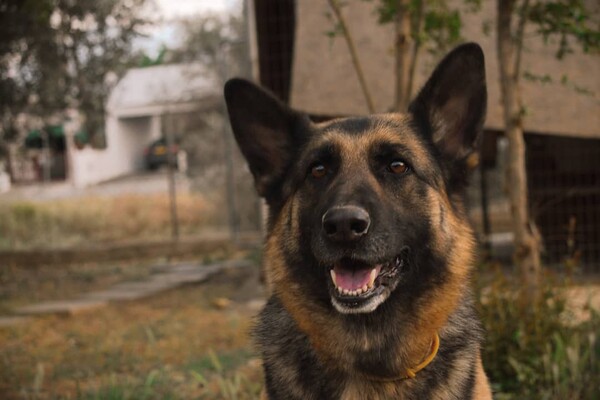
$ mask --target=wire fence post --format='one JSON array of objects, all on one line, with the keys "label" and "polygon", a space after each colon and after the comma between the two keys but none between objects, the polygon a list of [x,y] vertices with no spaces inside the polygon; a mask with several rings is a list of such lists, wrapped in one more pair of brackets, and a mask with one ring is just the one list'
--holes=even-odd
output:
[{"label": "wire fence post", "polygon": [[[231,238],[234,243],[238,243],[240,234],[240,227],[238,211],[236,201],[235,175],[233,157],[233,150],[232,131],[227,116],[228,115],[225,103],[223,103],[224,127],[224,151],[226,171],[226,195],[227,199],[229,227]],[[221,52],[220,73],[222,82],[225,82],[229,76],[227,61],[228,53],[231,49],[232,42],[221,42],[220,46]]]},{"label": "wire fence post", "polygon": [[171,218],[172,238],[176,243],[179,239],[179,226],[177,208],[177,199],[175,173],[174,168],[175,158],[173,154],[174,144],[173,136],[174,124],[174,120],[171,111],[169,110],[166,116],[167,117],[165,133],[167,149],[167,158],[168,178],[169,190],[170,212]]}]

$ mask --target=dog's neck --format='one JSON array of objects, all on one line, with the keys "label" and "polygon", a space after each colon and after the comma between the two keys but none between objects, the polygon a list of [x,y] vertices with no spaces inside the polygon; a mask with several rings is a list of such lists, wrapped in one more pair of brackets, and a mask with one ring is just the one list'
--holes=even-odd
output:
[{"label": "dog's neck", "polygon": [[[273,292],[296,323],[299,329],[307,336],[317,356],[328,369],[339,372],[343,375],[358,377],[368,375],[375,378],[398,380],[424,361],[424,356],[432,353],[432,338],[445,327],[451,314],[455,312],[465,292],[466,280],[463,273],[452,274],[441,286],[446,286],[444,301],[440,302],[436,294],[413,300],[419,303],[421,313],[413,314],[409,308],[398,308],[396,304],[387,308],[383,314],[363,318],[341,314],[324,304],[297,301],[305,296],[300,286],[294,283],[283,255],[276,241],[281,240],[281,235],[270,235],[267,246],[267,253],[271,272],[269,278]],[[458,270],[466,272],[467,268]]]},{"label": "dog's neck", "polygon": [[371,372],[364,373],[364,377],[369,380],[379,382],[393,382],[408,379],[412,379],[416,377],[417,373],[428,366],[434,359],[438,352],[440,343],[440,339],[438,333],[436,333],[432,339],[431,345],[429,351],[423,358],[421,362],[413,367],[407,367],[404,373],[397,375],[399,376],[384,377],[375,375]]},{"label": "dog's neck", "polygon": [[[319,359],[333,371],[337,371],[344,375],[364,378],[374,381],[400,381],[414,376],[433,361],[439,348],[439,337],[437,331],[442,326],[434,327],[425,334],[422,328],[417,331],[415,327],[396,327],[388,332],[381,332],[380,326],[374,331],[373,327],[365,326],[358,330],[342,323],[336,324],[330,318],[344,318],[340,315],[329,315],[324,319],[325,310],[313,310],[308,306],[298,304],[294,299],[296,295],[292,291],[277,294],[284,306],[296,322],[300,330],[308,337]],[[331,344],[330,336],[336,336],[339,346]],[[396,357],[387,357],[391,351]],[[348,348],[349,343],[355,343],[354,347]]]}]

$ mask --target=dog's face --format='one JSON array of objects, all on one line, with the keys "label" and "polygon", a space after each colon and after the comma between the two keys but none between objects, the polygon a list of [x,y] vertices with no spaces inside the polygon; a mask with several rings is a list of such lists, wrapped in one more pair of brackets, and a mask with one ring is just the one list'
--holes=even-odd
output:
[{"label": "dog's face", "polygon": [[472,151],[483,122],[486,100],[483,54],[476,44],[458,47],[442,61],[406,114],[386,114],[338,119],[318,124],[313,123],[304,115],[288,108],[263,90],[244,80],[233,80],[226,83],[225,94],[234,134],[255,178],[257,189],[270,206],[270,223],[268,249],[276,260],[269,260],[275,292],[291,291],[311,301],[345,314],[371,314],[383,304],[400,302],[408,305],[434,284],[442,282],[455,272],[449,259],[458,245],[456,236],[464,227],[457,216],[461,211],[457,197],[463,190],[466,172],[465,159]]},{"label": "dog's face", "polygon": [[341,313],[363,313],[373,311],[395,291],[408,270],[410,251],[429,241],[428,224],[422,221],[430,221],[430,211],[426,200],[440,183],[441,172],[435,161],[425,150],[426,144],[415,136],[415,121],[407,116],[383,115],[373,117],[341,119],[313,128],[314,139],[305,146],[293,171],[293,188],[299,224],[301,240],[307,247],[301,251],[311,254],[314,263],[327,273],[325,278],[310,284],[326,286],[333,305]]}]

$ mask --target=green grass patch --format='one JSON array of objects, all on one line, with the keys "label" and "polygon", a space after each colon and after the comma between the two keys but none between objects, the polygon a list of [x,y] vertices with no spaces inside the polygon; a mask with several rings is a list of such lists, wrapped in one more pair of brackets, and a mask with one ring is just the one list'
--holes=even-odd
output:
[{"label": "green grass patch", "polygon": [[215,353],[212,349],[208,351],[206,355],[198,360],[190,362],[187,366],[188,369],[200,373],[228,373],[247,363],[253,356],[253,352],[248,348],[241,348],[239,349]]},{"label": "green grass patch", "polygon": [[[83,391],[79,387],[74,398],[78,400],[171,400],[182,399],[177,394],[167,378],[165,373],[159,370],[151,370],[144,379],[139,382],[133,382],[132,379],[121,381],[114,375],[111,377],[110,382],[96,389]],[[72,397],[58,397],[58,399],[70,400]]]}]

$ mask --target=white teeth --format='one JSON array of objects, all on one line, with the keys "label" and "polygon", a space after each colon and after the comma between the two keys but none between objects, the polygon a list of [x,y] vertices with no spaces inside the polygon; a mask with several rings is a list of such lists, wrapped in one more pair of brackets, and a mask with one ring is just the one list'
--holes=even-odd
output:
[{"label": "white teeth", "polygon": [[332,268],[330,271],[330,275],[333,283],[338,293],[345,295],[353,296],[357,296],[368,291],[368,290],[374,286],[374,282],[377,276],[377,268],[373,268],[370,272],[369,280],[368,283],[359,288],[355,290],[350,290],[339,287],[337,283],[337,277],[335,272]]},{"label": "white teeth", "polygon": [[337,287],[336,276],[335,272],[332,268],[330,271],[330,274],[334,285]]},{"label": "white teeth", "polygon": [[373,268],[370,273],[370,276],[368,286],[367,284],[368,288],[369,288],[373,287],[375,279],[376,279],[377,275],[377,269],[375,268]]},{"label": "white teeth", "polygon": [[343,289],[339,287],[336,287],[336,289],[338,292],[338,293],[349,296],[357,296],[367,291],[368,289],[369,288],[365,289],[366,285],[362,288],[359,288],[355,290],[351,290]]}]

